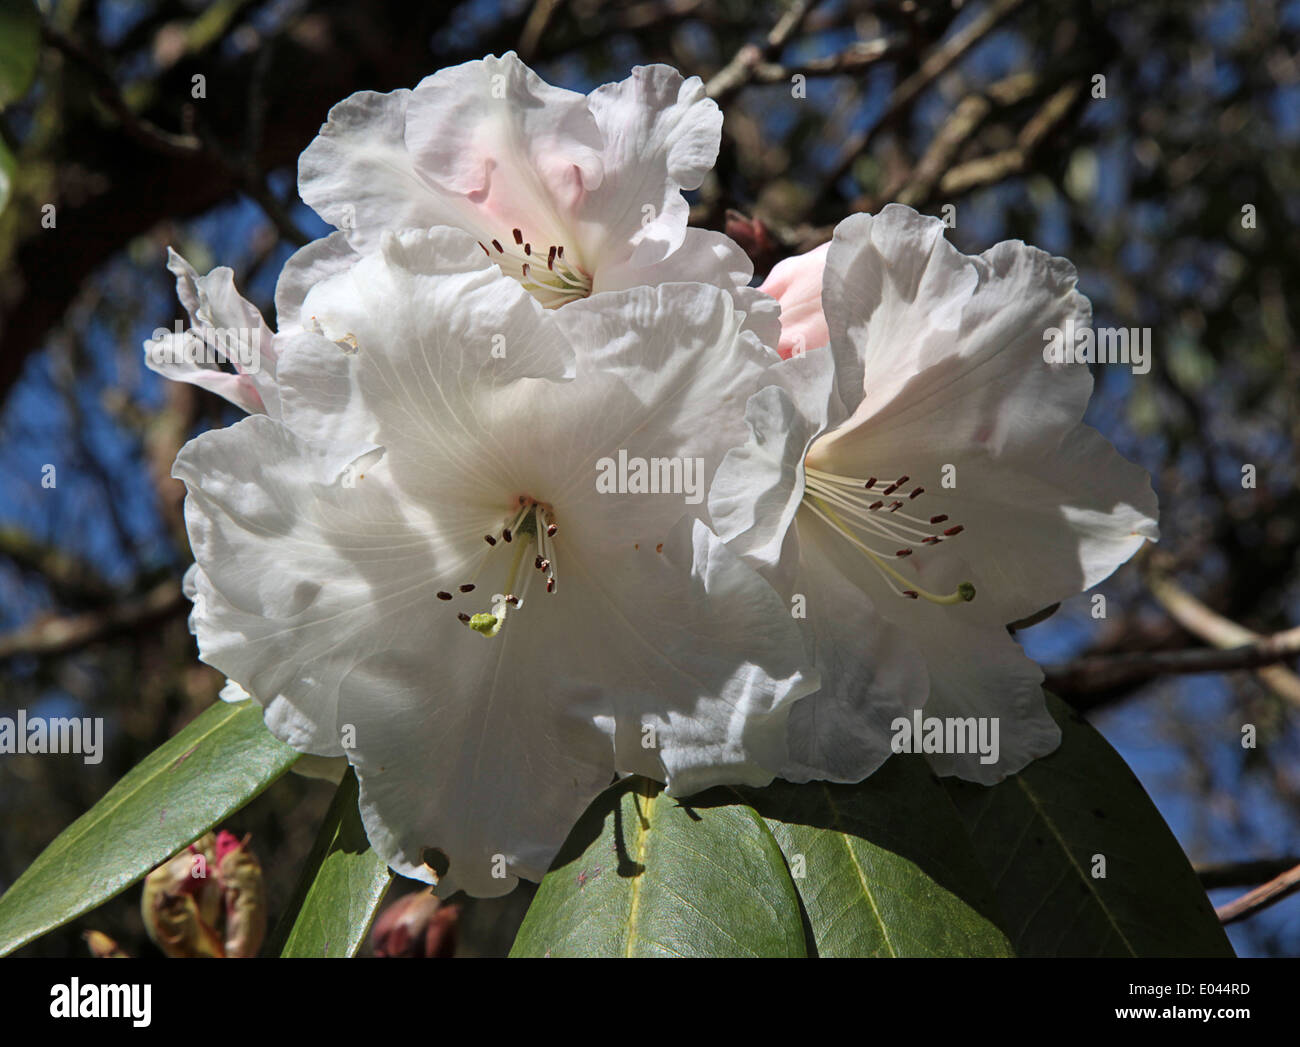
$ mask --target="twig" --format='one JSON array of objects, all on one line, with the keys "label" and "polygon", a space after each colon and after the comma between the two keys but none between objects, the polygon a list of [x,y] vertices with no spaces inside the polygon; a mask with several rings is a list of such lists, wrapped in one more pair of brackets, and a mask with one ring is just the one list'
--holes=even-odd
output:
[{"label": "twig", "polygon": [[807,14],[811,4],[808,0],[794,0],[769,33],[763,45],[747,44],[741,47],[726,66],[711,78],[706,86],[706,93],[716,101],[722,101],[749,82],[759,64],[774,57],[797,30]]},{"label": "twig", "polygon": [[0,637],[0,661],[23,655],[42,657],[67,653],[119,634],[157,622],[180,612],[188,604],[179,586],[174,580],[157,585],[143,595],[125,600],[115,606],[71,616],[45,619]]},{"label": "twig", "polygon": [[994,0],[976,19],[927,55],[917,70],[894,89],[883,114],[870,128],[851,137],[826,175],[825,184],[832,185],[851,169],[854,161],[870,144],[878,133],[892,124],[918,96],[1023,4],[1025,0]]},{"label": "twig", "polygon": [[796,65],[785,65],[775,62],[760,62],[752,68],[750,78],[752,82],[762,84],[787,83],[796,75],[814,78],[846,75],[858,73],[882,61],[895,57],[902,49],[900,44],[881,38],[868,41],[860,41],[835,54]]},{"label": "twig", "polygon": [[88,71],[96,85],[98,97],[119,121],[124,131],[141,145],[169,156],[184,157],[196,155],[202,151],[202,144],[193,135],[172,133],[164,130],[134,112],[126,101],[108,68],[80,44],[48,24],[42,24],[42,37],[47,44],[71,58]]},{"label": "twig", "polygon": [[[1232,621],[1217,614],[1167,576],[1153,561],[1148,561],[1146,573],[1147,584],[1152,594],[1174,620],[1189,632],[1218,648],[1237,648],[1258,643],[1261,639],[1260,635]],[[1265,663],[1258,670],[1258,676],[1275,694],[1296,705],[1300,705],[1300,676],[1283,666]],[[1296,631],[1292,629],[1277,636],[1285,636]]]},{"label": "twig", "polygon": [[1256,669],[1300,656],[1300,626],[1266,637],[1258,637],[1252,642],[1228,648],[1200,648],[1176,651],[1144,652],[1107,656],[1092,656],[1045,668],[1045,686],[1053,691],[1060,681],[1070,690],[1102,690],[1170,674],[1191,674]]},{"label": "twig", "polygon": [[1231,902],[1217,908],[1216,913],[1222,924],[1228,924],[1248,918],[1277,903],[1300,889],[1300,863],[1289,870]]},{"label": "twig", "polygon": [[518,49],[521,58],[529,62],[534,56],[541,38],[560,6],[562,0],[536,0],[520,35]]},{"label": "twig", "polygon": [[1251,887],[1273,878],[1300,864],[1300,856],[1288,856],[1280,858],[1236,862],[1202,863],[1194,864],[1194,870],[1203,887],[1208,890],[1237,887]]}]

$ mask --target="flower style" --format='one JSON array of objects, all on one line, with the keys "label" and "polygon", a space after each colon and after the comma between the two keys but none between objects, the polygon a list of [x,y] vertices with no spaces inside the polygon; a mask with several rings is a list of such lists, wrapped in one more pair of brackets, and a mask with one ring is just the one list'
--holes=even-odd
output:
[{"label": "flower style", "polygon": [[[375,251],[317,269],[305,263],[281,281],[281,334],[276,337],[277,414],[257,414],[189,442],[174,471],[188,485],[187,523],[198,566],[191,578],[200,655],[263,705],[272,732],[303,753],[348,758],[360,777],[362,818],[374,849],[404,875],[479,895],[504,894],[519,876],[539,879],[586,804],[618,774],[643,773],[683,795],[720,782],[765,784],[785,759],[788,709],[816,686],[798,627],[775,590],[710,531],[704,507],[676,494],[601,489],[596,482],[603,456],[702,464],[706,487],[726,452],[746,440],[745,405],[779,362],[726,291],[698,283],[632,288],[549,311],[485,257],[471,235],[444,226],[385,235]],[[329,273],[308,288],[306,272]]]},{"label": "flower style", "polygon": [[304,200],[361,252],[375,249],[384,231],[447,225],[472,233],[479,250],[550,309],[605,291],[673,281],[704,281],[739,291],[751,313],[763,299],[747,288],[753,267],[738,246],[721,233],[687,228],[688,208],[681,191],[697,188],[716,160],[723,116],[696,76],[685,79],[667,65],[636,67],[625,81],[602,86],[587,95],[547,85],[512,52],[440,70],[412,89],[383,94],[361,91],[338,104],[299,162],[299,189]]},{"label": "flower style", "polygon": [[823,688],[792,711],[788,780],[861,780],[889,756],[892,721],[924,706],[925,717],[998,717],[1001,759],[986,763],[979,754],[933,754],[937,771],[989,784],[1059,745],[1059,732],[1041,697],[1042,671],[1023,654],[1004,626],[1102,581],[1156,534],[1156,501],[1147,476],[1081,420],[1093,385],[1087,366],[1046,363],[1043,350],[1048,329],[1086,328],[1092,315],[1070,263],[1018,242],[1002,242],[978,257],[964,256],[945,240],[942,222],[892,204],[877,215],[855,215],[838,225],[830,248],[782,263],[763,286],[778,296],[790,323],[782,334],[783,382],[757,393],[749,407],[751,442],[729,455],[716,477],[709,504],[719,535],[783,590],[807,598],[809,631]]}]

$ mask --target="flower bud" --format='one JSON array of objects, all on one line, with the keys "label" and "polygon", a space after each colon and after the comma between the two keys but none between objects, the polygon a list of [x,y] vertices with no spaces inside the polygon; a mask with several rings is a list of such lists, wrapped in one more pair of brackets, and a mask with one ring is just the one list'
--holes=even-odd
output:
[{"label": "flower bud", "polygon": [[458,908],[441,904],[428,889],[409,894],[390,905],[381,913],[372,932],[372,946],[377,957],[398,958],[449,958],[454,955],[458,936]]},{"label": "flower bud", "polygon": [[221,888],[215,875],[209,875],[215,856],[215,837],[209,832],[179,854],[158,867],[146,877],[142,901],[142,914],[146,930],[151,940],[169,957],[222,956],[223,952],[221,940],[214,928],[221,918]]},{"label": "flower bud", "polygon": [[141,908],[149,937],[170,958],[255,956],[266,933],[266,906],[260,865],[248,846],[248,838],[241,839],[224,830],[217,834],[209,833],[149,874],[145,881]]},{"label": "flower bud", "polygon": [[96,958],[128,958],[128,954],[119,946],[117,942],[102,932],[91,930],[83,932],[83,939],[86,943],[92,955]]},{"label": "flower bud", "polygon": [[225,955],[231,959],[255,956],[265,936],[267,921],[264,886],[260,864],[247,846],[249,837],[240,840],[230,833],[223,831],[218,835],[215,846],[225,914]]}]

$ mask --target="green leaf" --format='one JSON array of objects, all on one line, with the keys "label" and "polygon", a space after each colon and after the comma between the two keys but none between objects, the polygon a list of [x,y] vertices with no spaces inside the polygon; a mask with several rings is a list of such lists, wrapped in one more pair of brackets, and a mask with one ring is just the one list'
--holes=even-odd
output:
[{"label": "green leaf", "polygon": [[260,793],[291,766],[298,754],[274,738],[264,726],[261,708],[250,701],[235,704],[220,702],[208,709],[124,776],[96,805],[58,836],[0,899],[0,955],[4,955],[113,897]]},{"label": "green leaf", "polygon": [[277,925],[265,951],[287,957],[354,957],[364,940],[394,874],[370,847],[358,810],[359,787],[354,771],[350,767],[338,788],[288,910]]},{"label": "green leaf", "polygon": [[662,794],[659,785],[632,777],[603,792],[579,821],[540,886],[512,947],[511,956],[803,956],[806,952],[798,897],[778,846],[762,819],[745,804],[695,807]]},{"label": "green leaf", "polygon": [[[1183,851],[1134,774],[1097,731],[1065,703],[1048,694],[1049,708],[1063,731],[1060,749],[992,788],[950,780],[945,783],[978,854],[992,880],[1012,943],[1020,956],[1232,956],[1231,946]],[[1105,877],[1095,877],[1096,855],[1105,859]]]},{"label": "green leaf", "polygon": [[30,86],[35,76],[40,44],[40,21],[39,14],[32,0],[0,0],[0,109],[22,97]]},{"label": "green leaf", "polygon": [[818,782],[798,786],[779,781],[762,790],[738,791],[765,818],[789,864],[807,915],[807,924],[818,956],[829,957],[864,956],[1011,956],[1011,945],[998,926],[999,914],[992,887],[943,788],[921,756],[893,756],[880,770],[858,785],[840,785]]}]

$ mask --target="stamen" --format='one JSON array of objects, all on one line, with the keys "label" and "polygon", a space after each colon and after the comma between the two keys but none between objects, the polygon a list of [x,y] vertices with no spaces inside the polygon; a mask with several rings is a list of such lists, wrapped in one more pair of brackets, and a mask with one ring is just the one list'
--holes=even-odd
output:
[{"label": "stamen", "polygon": [[[531,240],[526,238],[521,228],[511,229],[514,245],[508,251],[497,238],[490,241],[497,254],[488,253],[505,274],[514,278],[546,308],[554,308],[590,296],[593,284],[592,277],[578,264],[566,262],[564,244],[550,244],[545,249],[547,264],[545,272],[534,262],[542,257],[542,245],[535,249]],[[480,243],[486,253],[488,248]]]},{"label": "stamen", "polygon": [[[552,509],[529,496],[520,496],[500,531],[500,539],[515,546],[501,591],[493,595],[490,609],[476,614],[457,613],[458,620],[487,637],[497,636],[504,624],[510,610],[523,608],[532,576],[532,571],[521,571],[527,552],[533,551],[533,567],[546,577],[546,592],[554,592],[556,586],[553,543],[550,539],[558,529],[554,522]],[[483,552],[473,573],[477,579],[498,541],[491,533],[483,535],[489,548]],[[473,593],[478,587],[477,582],[464,582],[457,587],[461,594]],[[453,592],[441,590],[436,594],[440,600],[453,600]]]},{"label": "stamen", "polygon": [[[913,557],[915,550],[911,543],[918,540],[922,546],[933,546],[965,529],[958,524],[940,533],[931,532],[932,525],[948,521],[947,514],[937,514],[927,519],[899,511],[906,503],[900,499],[892,500],[885,514],[878,512],[887,504],[881,499],[868,502],[865,492],[873,490],[877,477],[862,480],[807,468],[804,500],[811,511],[867,557],[893,592],[905,598],[926,600],[941,605],[953,605],[973,600],[976,590],[970,582],[963,582],[950,594],[935,594],[916,586],[914,582],[890,566],[889,560]],[[893,556],[881,549],[873,548],[862,539],[872,537],[887,539],[901,539],[908,544],[893,545]],[[903,474],[880,493],[889,495],[910,481],[910,476]],[[924,494],[925,487],[918,486],[906,496],[908,503]]]}]

